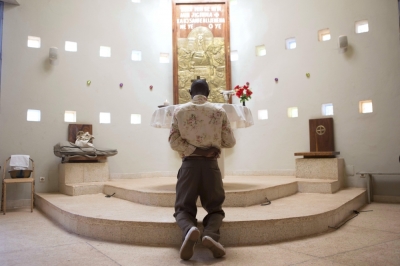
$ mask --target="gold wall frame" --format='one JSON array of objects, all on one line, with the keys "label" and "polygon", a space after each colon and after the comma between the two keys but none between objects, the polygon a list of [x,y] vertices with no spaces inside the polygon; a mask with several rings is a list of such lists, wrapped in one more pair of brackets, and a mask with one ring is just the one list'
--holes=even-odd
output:
[{"label": "gold wall frame", "polygon": [[209,102],[225,102],[220,90],[231,90],[230,32],[229,9],[229,0],[224,1],[210,0],[198,0],[188,1],[172,0],[173,18],[172,28],[173,40],[173,88],[174,104],[181,104],[190,101],[190,95],[188,91],[191,85],[191,81],[199,77],[206,80],[210,88]]}]

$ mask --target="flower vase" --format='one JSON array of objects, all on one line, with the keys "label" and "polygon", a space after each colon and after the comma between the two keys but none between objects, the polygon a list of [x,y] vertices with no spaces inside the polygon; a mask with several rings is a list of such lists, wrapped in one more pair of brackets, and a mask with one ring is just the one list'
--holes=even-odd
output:
[{"label": "flower vase", "polygon": [[242,102],[243,106],[245,106],[245,101]]}]

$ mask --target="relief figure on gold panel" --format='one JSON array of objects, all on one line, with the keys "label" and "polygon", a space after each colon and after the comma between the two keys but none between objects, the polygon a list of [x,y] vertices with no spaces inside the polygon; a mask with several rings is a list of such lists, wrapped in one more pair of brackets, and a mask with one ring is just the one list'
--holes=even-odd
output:
[{"label": "relief figure on gold panel", "polygon": [[182,38],[178,39],[178,74],[179,96],[179,103],[181,104],[190,101],[190,95],[188,92],[192,80],[199,76],[204,80],[205,78],[210,88],[209,102],[224,102],[224,97],[220,94],[220,90],[225,90],[226,88],[224,40],[223,38],[214,38],[212,33],[207,27],[197,27],[190,32],[187,38]]}]

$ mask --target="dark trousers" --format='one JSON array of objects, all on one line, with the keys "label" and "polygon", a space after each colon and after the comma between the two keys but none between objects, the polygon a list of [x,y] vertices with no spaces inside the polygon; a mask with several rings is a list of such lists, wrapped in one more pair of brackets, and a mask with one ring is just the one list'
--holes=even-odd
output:
[{"label": "dark trousers", "polygon": [[212,238],[216,241],[219,241],[220,235],[219,229],[225,216],[222,206],[225,199],[225,193],[223,187],[221,174],[217,160],[203,159],[184,159],[178,173],[177,179],[176,192],[175,211],[174,216],[183,233],[183,239],[192,226],[197,226],[197,222],[196,218],[197,210],[196,202],[199,195],[203,207],[208,213],[203,220],[204,231],[200,237],[208,236]]}]

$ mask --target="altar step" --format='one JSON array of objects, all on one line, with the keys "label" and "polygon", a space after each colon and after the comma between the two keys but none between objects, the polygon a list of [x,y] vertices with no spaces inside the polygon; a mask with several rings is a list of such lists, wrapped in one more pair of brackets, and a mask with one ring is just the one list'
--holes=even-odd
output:
[{"label": "altar step", "polygon": [[[293,176],[252,176],[248,177],[238,176],[229,176],[223,180],[226,198],[223,207],[244,207],[264,203],[266,199],[273,200],[289,196],[298,192],[323,193],[333,193],[339,190],[340,186],[338,180],[316,179],[300,179]],[[175,195],[176,177],[164,177],[160,178],[147,178],[130,180],[122,179],[113,180],[104,184],[104,193],[110,195],[114,194],[115,197],[142,204],[154,206],[173,207],[175,200]],[[200,199],[196,205],[201,206]]]},{"label": "altar step", "polygon": [[[289,196],[298,192],[317,193],[336,193],[340,188],[340,184],[338,180],[321,179],[304,179],[291,176],[230,176],[223,179],[226,196],[224,207],[243,207],[263,203],[266,199],[273,200]],[[159,177],[157,178],[125,179],[113,179],[107,182],[92,182],[69,184],[65,185],[65,189],[68,193],[66,194],[76,196],[81,195],[103,193],[122,199],[146,205],[168,207],[174,207],[175,195],[176,177]],[[201,206],[200,201],[198,201],[198,206]]]},{"label": "altar step", "polygon": [[[179,246],[181,242],[181,232],[174,220],[172,207],[149,206],[113,197],[105,197],[103,193],[78,196],[68,196],[61,194],[36,193],[36,207],[69,231],[76,234],[101,240],[144,245]],[[266,206],[256,205],[245,207],[224,207],[226,217],[221,228],[221,243],[227,246],[264,244],[313,235],[327,231],[329,226],[336,226],[352,214],[352,211],[361,208],[366,202],[366,189],[354,188],[348,188],[332,194],[310,193],[297,193],[290,196],[272,200],[271,204]],[[207,213],[200,207],[197,215],[200,221]]]}]

